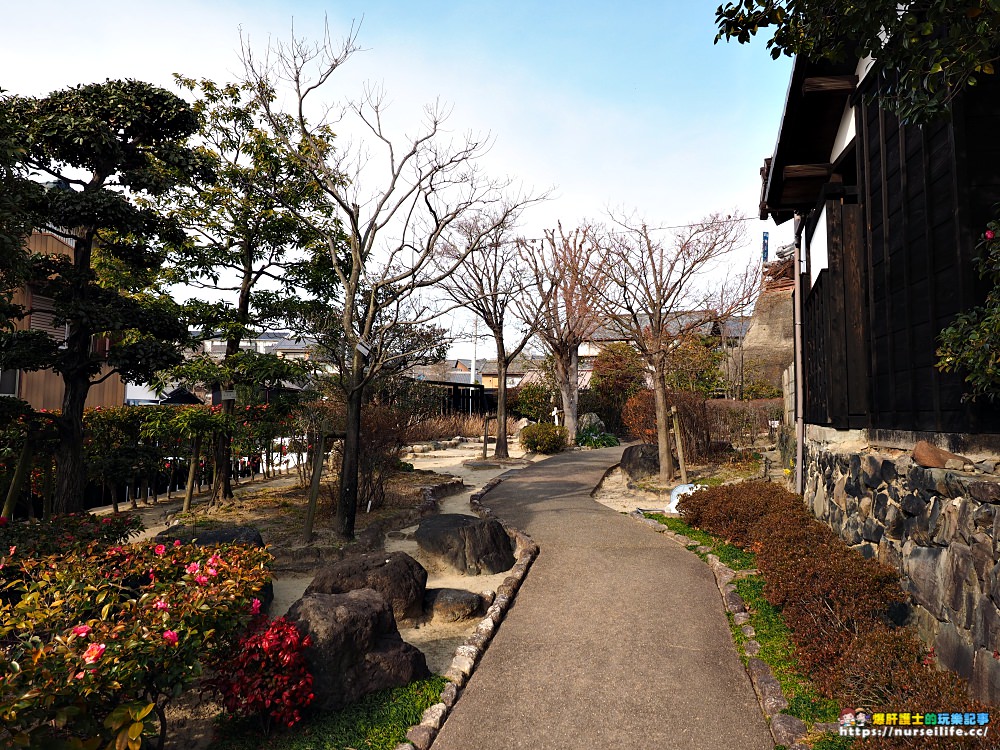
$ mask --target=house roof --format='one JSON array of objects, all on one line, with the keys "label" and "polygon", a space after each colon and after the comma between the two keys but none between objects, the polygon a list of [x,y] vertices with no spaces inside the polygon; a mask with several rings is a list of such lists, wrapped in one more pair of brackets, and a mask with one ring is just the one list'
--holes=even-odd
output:
[{"label": "house roof", "polygon": [[837,63],[811,61],[800,55],[795,59],[775,149],[761,170],[762,188],[759,217],[764,220],[770,217],[779,224],[792,217],[797,210],[809,209],[815,206],[823,186],[829,181],[832,168],[830,158],[845,108],[856,86],[857,60]]},{"label": "house roof", "polygon": [[[544,361],[544,357],[536,357],[520,355],[507,367],[507,376],[513,376],[522,375],[528,372],[539,369]],[[485,362],[481,371],[483,375],[492,375],[494,376],[498,374],[497,360],[489,360]]]}]

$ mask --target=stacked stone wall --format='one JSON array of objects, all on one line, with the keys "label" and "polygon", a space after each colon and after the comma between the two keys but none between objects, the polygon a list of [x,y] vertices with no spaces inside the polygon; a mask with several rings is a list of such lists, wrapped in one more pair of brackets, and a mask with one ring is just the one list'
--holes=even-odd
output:
[{"label": "stacked stone wall", "polygon": [[909,453],[896,456],[871,450],[847,450],[829,445],[807,442],[805,503],[812,513],[866,557],[874,557],[898,570],[912,599],[911,621],[924,641],[933,648],[941,664],[969,679],[973,696],[991,703],[1000,703],[1000,507],[1000,478],[992,461],[964,465],[964,470],[928,469],[914,463]]}]

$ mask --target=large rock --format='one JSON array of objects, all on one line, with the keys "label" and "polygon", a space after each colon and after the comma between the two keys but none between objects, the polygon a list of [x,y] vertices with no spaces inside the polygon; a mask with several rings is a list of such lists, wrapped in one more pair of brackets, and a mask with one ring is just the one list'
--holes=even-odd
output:
[{"label": "large rock", "polygon": [[500,523],[494,519],[484,519],[458,514],[439,514],[422,520],[415,533],[414,537],[421,550],[440,559],[453,568],[466,575],[494,574],[507,570],[514,565],[514,557],[510,538]]},{"label": "large rock", "polygon": [[259,531],[255,527],[232,524],[221,524],[216,526],[205,527],[192,525],[174,525],[156,535],[156,540],[169,541],[179,540],[184,544],[192,543],[202,546],[222,544],[241,544],[260,547],[265,546]]},{"label": "large rock", "polygon": [[415,559],[403,552],[365,554],[335,562],[322,568],[305,591],[306,596],[314,594],[341,594],[360,589],[372,589],[380,593],[390,605],[397,621],[417,619],[422,615],[427,577],[427,572]]},{"label": "large rock", "polygon": [[952,468],[948,465],[949,461],[958,462],[957,468],[961,468],[965,464],[971,463],[970,459],[942,449],[926,441],[922,440],[916,443],[912,453],[914,462],[926,468]]},{"label": "large rock", "polygon": [[366,694],[406,684],[429,676],[424,654],[401,639],[389,605],[379,592],[371,589],[361,589],[344,594],[314,594],[305,596],[293,604],[287,616],[312,638],[312,644],[306,651],[306,659],[314,678],[315,706],[320,709],[335,710],[354,702]]},{"label": "large rock", "polygon": [[648,443],[629,446],[624,450],[620,461],[620,468],[629,483],[638,482],[653,477],[657,477],[659,473],[659,458],[657,445]]},{"label": "large rock", "polygon": [[606,425],[596,413],[589,412],[578,417],[577,424],[577,430],[580,432],[587,432],[606,433]]},{"label": "large rock", "polygon": [[434,619],[446,622],[455,622],[476,617],[482,610],[483,600],[480,595],[463,589],[445,588],[441,589],[428,589],[425,598],[425,609]]}]

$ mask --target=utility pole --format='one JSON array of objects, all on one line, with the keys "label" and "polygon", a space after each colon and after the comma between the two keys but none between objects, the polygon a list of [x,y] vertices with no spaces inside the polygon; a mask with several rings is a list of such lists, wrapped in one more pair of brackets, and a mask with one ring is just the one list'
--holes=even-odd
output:
[{"label": "utility pole", "polygon": [[[477,345],[478,341],[478,316],[474,320],[473,349],[473,355],[471,363],[470,379],[470,383],[473,387],[476,382]],[[472,395],[474,391],[474,388],[470,389],[469,408],[470,416],[473,411],[473,400]]]}]

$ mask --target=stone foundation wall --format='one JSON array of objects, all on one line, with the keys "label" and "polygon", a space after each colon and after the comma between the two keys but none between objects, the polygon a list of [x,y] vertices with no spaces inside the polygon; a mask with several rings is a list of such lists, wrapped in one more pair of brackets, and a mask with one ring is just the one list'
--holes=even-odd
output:
[{"label": "stone foundation wall", "polygon": [[908,451],[878,450],[853,444],[839,445],[806,440],[806,485],[804,499],[814,516],[826,524],[866,557],[874,557],[898,570],[913,601],[911,621],[927,644],[934,647],[939,663],[969,679],[973,696],[991,703],[1000,703],[1000,500],[1000,477],[994,474],[996,467],[990,460],[964,465],[962,470],[928,469],[916,464]]}]

